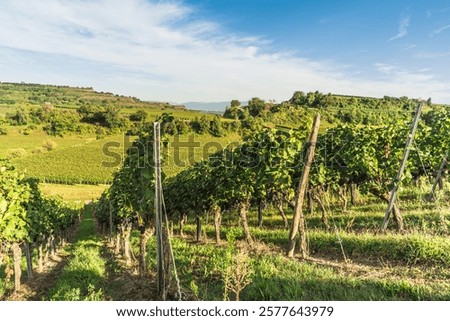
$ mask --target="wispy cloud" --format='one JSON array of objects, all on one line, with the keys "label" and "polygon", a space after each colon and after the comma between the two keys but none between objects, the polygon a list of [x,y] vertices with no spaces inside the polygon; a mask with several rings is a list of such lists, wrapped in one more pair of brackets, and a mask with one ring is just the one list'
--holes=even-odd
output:
[{"label": "wispy cloud", "polygon": [[436,59],[448,57],[450,56],[450,51],[422,51],[414,55],[415,58],[424,59]]},{"label": "wispy cloud", "polygon": [[384,76],[389,76],[391,80],[393,78],[401,79],[404,81],[411,83],[415,82],[432,81],[436,78],[428,72],[432,70],[429,68],[425,68],[419,69],[415,71],[410,71],[402,68],[398,66],[384,63],[376,63],[374,65],[379,72]]},{"label": "wispy cloud", "polygon": [[389,39],[391,41],[402,38],[408,34],[408,29],[410,21],[410,17],[408,16],[404,17],[402,17],[399,23],[398,33],[394,36]]},{"label": "wispy cloud", "polygon": [[410,44],[412,45],[407,45],[407,46],[401,49],[401,51],[407,51],[411,49],[415,48],[418,46],[415,44]]},{"label": "wispy cloud", "polygon": [[435,35],[439,34],[448,29],[450,29],[450,24],[445,26],[444,26],[440,28],[436,29],[432,31],[430,36],[433,37]]},{"label": "wispy cloud", "polygon": [[[395,96],[400,96],[402,95],[424,99],[431,97],[435,100],[440,101],[448,101],[450,95],[445,92],[446,90],[450,90],[450,84],[442,81],[434,75],[430,73],[432,70],[428,68],[424,68],[412,71],[400,67],[400,66],[382,63],[373,64],[379,73],[379,81],[386,81],[389,85],[390,89],[386,88],[386,92],[396,92]],[[416,94],[411,95],[412,92]]]},{"label": "wispy cloud", "polygon": [[[385,65],[377,66],[380,78],[370,78],[363,70],[350,66],[343,66],[337,62],[306,58],[292,52],[271,50],[270,40],[258,35],[241,36],[225,31],[219,23],[198,17],[193,8],[177,1],[123,0],[56,0],[26,1],[3,0],[0,12],[0,56],[7,64],[0,65],[0,81],[20,81],[86,85],[101,90],[137,96],[144,99],[167,101],[220,101],[234,99],[246,99],[256,96],[266,99],[286,100],[297,90],[318,90],[325,92],[379,96],[388,95],[397,96],[401,95],[431,97],[436,101],[440,99],[450,102],[450,85],[441,82],[430,74],[412,73]],[[409,21],[409,17],[400,29],[405,34]]]}]

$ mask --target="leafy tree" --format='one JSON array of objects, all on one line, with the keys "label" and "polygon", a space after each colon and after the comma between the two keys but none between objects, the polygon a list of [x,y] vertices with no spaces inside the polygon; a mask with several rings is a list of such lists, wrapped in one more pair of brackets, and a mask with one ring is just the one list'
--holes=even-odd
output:
[{"label": "leafy tree", "polygon": [[265,110],[266,106],[265,102],[259,98],[255,97],[248,102],[248,107],[247,107],[250,114],[252,116],[257,117],[255,116],[260,116],[264,110]]},{"label": "leafy tree", "polygon": [[307,104],[306,103],[306,97],[304,92],[300,91],[295,91],[293,95],[289,101],[291,104],[299,106]]},{"label": "leafy tree", "polygon": [[210,131],[212,135],[216,137],[220,137],[223,136],[223,131],[221,121],[219,116],[217,115],[215,115],[213,119],[210,123]]},{"label": "leafy tree", "polygon": [[230,106],[231,107],[239,107],[241,106],[241,102],[238,100],[235,99],[231,101]]},{"label": "leafy tree", "polygon": [[245,118],[246,116],[246,114],[242,108],[238,106],[232,106],[226,108],[224,113],[223,116],[225,118],[235,119],[236,120],[241,119],[241,120]]},{"label": "leafy tree", "polygon": [[167,113],[165,112],[155,120],[161,123],[161,130],[162,134],[174,135],[178,134],[178,131],[175,118],[171,113]]},{"label": "leafy tree", "polygon": [[8,120],[11,125],[17,125],[15,126],[25,125],[27,124],[29,120],[29,116],[27,111],[23,108],[17,108],[15,112],[10,114],[8,112],[6,115],[7,120]]},{"label": "leafy tree", "polygon": [[82,121],[89,122],[89,118],[90,119],[93,112],[93,111],[92,107],[83,102],[81,106],[77,109],[77,111],[80,115]]},{"label": "leafy tree", "polygon": [[77,111],[80,116],[82,122],[103,126],[106,126],[106,116],[104,111],[102,107],[87,105],[89,104],[84,104],[78,108]]},{"label": "leafy tree", "polygon": [[190,128],[188,124],[183,120],[177,119],[176,121],[176,125],[177,133],[180,134],[184,134],[189,132],[190,130]]},{"label": "leafy tree", "polygon": [[54,109],[52,105],[48,104],[43,104],[42,106],[38,107],[31,108],[29,114],[30,122],[34,123],[35,124],[39,124],[48,122],[48,119],[51,113]]},{"label": "leafy tree", "polygon": [[129,119],[134,122],[145,122],[148,118],[148,113],[144,110],[139,110],[129,116]]},{"label": "leafy tree", "polygon": [[120,114],[120,108],[118,107],[107,105],[105,109],[104,114],[105,123],[106,127],[113,129],[115,129],[123,127],[124,123],[124,121]]},{"label": "leafy tree", "polygon": [[191,122],[191,126],[194,131],[199,134],[205,134],[209,132],[210,127],[210,123],[208,119],[204,114],[203,116],[199,118],[197,117]]},{"label": "leafy tree", "polygon": [[44,131],[48,134],[54,136],[58,136],[62,137],[69,132],[75,131],[78,127],[79,122],[79,118],[77,114],[73,112],[67,111],[62,112],[58,111],[53,111],[49,117],[48,124],[43,127]]}]

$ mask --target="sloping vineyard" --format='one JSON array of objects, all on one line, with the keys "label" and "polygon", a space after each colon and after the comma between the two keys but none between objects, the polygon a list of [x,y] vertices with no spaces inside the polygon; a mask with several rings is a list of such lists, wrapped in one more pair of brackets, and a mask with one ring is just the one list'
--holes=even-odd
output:
[{"label": "sloping vineyard", "polygon": [[[282,228],[272,232],[254,228],[263,227],[265,216],[269,209],[276,209],[285,229],[289,224],[290,208],[294,207],[294,196],[301,172],[306,145],[307,127],[294,130],[260,129],[245,137],[242,144],[225,149],[163,181],[164,191],[165,211],[172,222],[177,222],[180,234],[186,231],[185,226],[186,221],[195,221],[194,235],[198,242],[207,228],[202,228],[202,222],[210,222],[209,216],[213,216],[214,238],[219,245],[224,234],[229,241],[229,223],[238,221],[242,229],[242,237],[250,246],[261,242],[283,247],[287,244],[287,238]],[[330,210],[329,197],[336,197],[341,212],[346,213],[348,193],[352,203],[359,194],[387,204],[404,149],[404,143],[409,131],[410,122],[394,121],[388,124],[377,126],[343,125],[328,129],[319,135],[307,191],[309,212],[315,207],[322,211],[321,223],[317,224],[309,239],[311,248],[315,253],[328,250],[324,244],[329,244],[337,231],[336,222],[328,216],[339,209]],[[140,230],[140,251],[139,260],[141,273],[146,274],[147,243],[155,223],[153,156],[153,133],[142,134],[129,150],[123,168],[115,174],[111,187],[105,192],[96,206],[95,213],[96,218],[106,232],[108,228],[117,253],[122,252],[128,264],[134,259],[129,239],[134,228]],[[423,180],[433,181],[450,146],[450,111],[446,109],[435,109],[425,114],[420,122],[401,185],[407,187]],[[439,225],[434,232],[447,235],[449,225],[443,209],[449,207],[448,198],[436,201]],[[403,219],[400,206],[396,204],[393,211],[394,220],[398,231],[409,233],[416,231],[416,227]],[[359,236],[342,232],[343,237],[337,236],[339,242],[350,242]],[[413,235],[398,242],[414,247]],[[365,229],[365,233],[377,233],[379,228]],[[448,170],[448,163],[443,169],[444,175],[439,179],[443,181]],[[387,244],[387,238],[379,236],[380,243]],[[373,242],[377,242],[377,236],[366,237]],[[256,213],[256,219],[249,218],[249,212]],[[380,214],[379,223],[374,226],[381,226],[382,218]],[[168,223],[167,229],[171,230],[172,223]],[[228,227],[224,228],[222,222],[228,223]],[[402,261],[401,254],[394,255]],[[275,240],[270,234],[277,235]],[[356,245],[356,251],[362,250]]]}]

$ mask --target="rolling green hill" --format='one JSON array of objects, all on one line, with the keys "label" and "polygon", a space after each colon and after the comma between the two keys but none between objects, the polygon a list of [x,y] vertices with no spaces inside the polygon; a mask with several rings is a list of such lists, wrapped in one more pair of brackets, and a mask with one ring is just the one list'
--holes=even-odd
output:
[{"label": "rolling green hill", "polygon": [[50,104],[57,108],[70,108],[75,109],[89,104],[94,105],[96,104],[101,105],[110,104],[119,106],[122,108],[134,108],[161,109],[165,108],[180,109],[186,109],[182,106],[174,106],[168,103],[162,102],[148,102],[142,101],[135,97],[124,96],[106,92],[97,92],[91,87],[74,87],[34,84],[0,83],[0,107],[4,110],[10,107],[23,106],[40,106],[43,104]]},{"label": "rolling green hill", "polygon": [[[317,92],[305,93],[298,91],[287,101],[279,103],[265,101],[253,97],[246,106],[234,99],[222,117],[213,114],[192,110],[162,102],[145,102],[137,98],[96,91],[92,88],[32,84],[0,83],[0,157],[10,158],[15,165],[28,176],[37,178],[43,182],[71,184],[108,184],[120,164],[104,166],[112,158],[105,153],[104,147],[112,143],[116,145],[108,150],[123,156],[124,150],[124,137],[128,137],[129,143],[150,123],[157,119],[163,122],[163,128],[172,143],[176,134],[180,134],[180,141],[187,141],[192,134],[199,145],[190,156],[186,150],[180,150],[182,160],[190,157],[197,162],[207,154],[202,148],[209,143],[224,146],[230,142],[240,141],[241,137],[262,127],[274,127],[285,129],[304,127],[318,111],[322,114],[322,131],[342,123],[355,123],[363,125],[376,125],[400,118],[409,119],[418,102],[414,99],[389,97],[377,98],[324,94]],[[173,163],[174,149],[169,151],[165,171],[170,177],[183,169]],[[434,105],[427,100],[425,112],[434,108],[450,108]]]},{"label": "rolling green hill", "polygon": [[[175,120],[180,128],[171,128],[184,135],[180,140],[187,139],[190,127],[180,126],[198,120],[199,125],[205,122],[207,127],[215,115],[187,109],[183,106],[177,106],[162,102],[145,102],[133,97],[128,97],[95,91],[91,88],[30,84],[0,83],[0,158],[10,158],[15,166],[28,176],[37,178],[42,182],[48,182],[64,184],[106,184],[110,182],[113,173],[120,164],[114,166],[104,165],[110,159],[103,150],[104,146],[113,143],[114,146],[109,148],[110,153],[123,156],[126,139],[130,145],[136,136],[124,135],[128,132],[138,132],[144,123],[150,123],[158,118],[165,117],[171,120]],[[213,139],[206,129],[202,133],[195,135],[202,146]],[[217,137],[219,144],[238,139],[238,135],[230,134],[226,137]],[[113,114],[119,125],[113,127],[114,122],[105,121],[101,116]],[[174,166],[168,165],[167,172],[175,174],[179,170]],[[140,112],[145,116],[138,122],[131,116]],[[202,149],[195,149],[195,160],[200,160]],[[224,120],[226,124],[231,120]]]}]

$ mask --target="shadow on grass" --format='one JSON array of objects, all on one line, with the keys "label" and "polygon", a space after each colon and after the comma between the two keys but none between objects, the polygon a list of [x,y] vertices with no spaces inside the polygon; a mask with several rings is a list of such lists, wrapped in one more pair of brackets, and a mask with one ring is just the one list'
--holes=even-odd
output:
[{"label": "shadow on grass", "polygon": [[[424,280],[421,276],[404,279],[401,274],[378,274],[376,269],[372,270],[370,263],[363,274],[358,273],[349,275],[343,273],[334,266],[287,259],[277,252],[262,252],[258,249],[250,253],[253,270],[252,281],[241,293],[241,300],[408,300],[450,300],[450,284],[434,278]],[[226,245],[217,247],[213,244],[197,244],[185,239],[174,238],[174,251],[183,287],[192,289],[201,300],[223,300],[223,273],[225,266]],[[419,261],[412,262],[426,269],[430,261],[441,269],[447,266],[448,249],[439,242],[437,249],[432,241],[418,236],[387,236],[380,238],[370,235],[361,238],[354,235],[345,235],[345,245],[352,257],[367,257],[367,252],[373,256],[382,254],[386,258],[397,261],[403,266],[408,257]],[[313,236],[311,242],[323,253],[334,253],[337,259],[342,256],[339,244],[336,243],[335,235],[321,232]],[[284,248],[287,235],[274,234],[263,240]],[[154,251],[155,244],[152,239],[149,243],[150,250]],[[433,253],[432,257],[422,257],[427,253]]]},{"label": "shadow on grass", "polygon": [[439,300],[446,301],[450,299],[450,294],[448,290],[434,291],[420,285],[413,285],[404,281],[396,281],[359,279],[334,277],[309,276],[306,275],[302,278],[284,277],[272,277],[268,278],[260,276],[253,278],[253,282],[245,288],[241,295],[242,300],[283,301],[388,301],[408,300],[409,301],[422,300]]},{"label": "shadow on grass", "polygon": [[104,280],[103,280],[105,292],[105,300],[112,301],[154,301],[158,300],[157,287],[154,276],[150,275],[143,277],[138,274],[136,270],[137,267],[129,268],[125,267],[124,262],[120,262],[120,259],[115,256],[112,249],[105,244],[102,249],[101,254],[102,258],[105,260],[106,276]]},{"label": "shadow on grass", "polygon": [[[241,292],[241,300],[282,301],[330,301],[343,300],[347,301],[370,300],[384,301],[403,300],[450,300],[450,285],[436,282],[425,284],[411,280],[404,280],[400,277],[396,277],[385,279],[375,275],[359,276],[344,275],[332,267],[324,266],[313,263],[286,259],[277,255],[257,255],[252,260],[252,268],[251,283]],[[225,249],[215,249],[208,252],[203,250],[201,246],[187,245],[187,249],[191,254],[177,255],[183,287],[197,289],[198,297],[204,300],[223,300],[223,278],[221,271],[224,267],[222,260]]]},{"label": "shadow on grass", "polygon": [[[46,294],[49,289],[54,286],[62,269],[66,266],[68,259],[66,255],[62,254],[54,258],[49,257],[48,261],[44,266],[44,271],[42,272],[33,271],[33,278],[29,280],[24,270],[22,273],[22,283],[21,288],[18,292],[14,292],[13,284],[11,283],[6,287],[4,283],[2,285],[6,291],[3,297],[0,294],[0,300],[25,301],[41,301],[46,299]],[[1,270],[0,277],[3,283],[4,277],[2,271],[4,274],[4,269]]]}]

